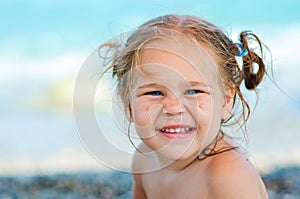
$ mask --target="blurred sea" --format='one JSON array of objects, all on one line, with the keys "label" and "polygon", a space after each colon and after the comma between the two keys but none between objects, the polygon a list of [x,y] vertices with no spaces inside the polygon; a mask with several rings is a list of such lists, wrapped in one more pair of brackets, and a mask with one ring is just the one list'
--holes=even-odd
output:
[{"label": "blurred sea", "polygon": [[[77,132],[73,116],[72,103],[73,90],[75,81],[74,77],[70,78],[34,78],[24,77],[19,79],[1,79],[0,84],[0,125],[1,129],[0,138],[0,175],[28,174],[85,171],[94,171],[112,169],[106,164],[102,164],[100,159],[104,155],[104,160],[112,164],[114,168],[130,169],[130,155],[124,155],[121,150],[129,151],[134,149],[131,145],[126,135],[122,134],[119,139],[118,129],[106,111],[97,118],[105,127],[104,132],[107,132],[107,137],[95,141],[100,153],[92,151],[85,145]],[[253,115],[249,121],[248,128],[249,143],[246,147],[250,157],[258,169],[262,172],[267,172],[275,168],[291,165],[300,165],[300,101],[295,99],[299,95],[293,95],[293,100],[279,90],[270,81],[261,86],[259,101]],[[119,151],[110,151],[104,146],[112,140]],[[249,95],[248,98],[256,98]]]},{"label": "blurred sea", "polygon": [[[248,126],[249,143],[246,148],[252,161],[260,171],[267,172],[272,169],[292,165],[300,165],[300,104],[299,69],[300,57],[294,53],[299,51],[299,33],[300,29],[297,6],[286,4],[290,9],[282,9],[281,2],[273,3],[274,9],[265,16],[265,12],[258,12],[254,16],[250,8],[248,13],[244,13],[244,5],[237,2],[231,4],[227,2],[210,3],[173,1],[169,6],[162,6],[161,2],[148,2],[144,1],[132,2],[132,6],[128,6],[128,2],[104,3],[100,1],[95,1],[91,4],[77,2],[72,4],[68,1],[28,1],[21,3],[17,1],[1,1],[3,29],[1,33],[0,60],[0,175],[29,174],[107,170],[109,165],[100,164],[99,157],[115,167],[125,170],[129,170],[132,147],[126,135],[118,133],[118,129],[107,111],[102,113],[97,108],[97,118],[103,127],[107,137],[96,138],[88,147],[78,133],[73,116],[72,103],[74,84],[78,70],[91,49],[116,34],[130,30],[150,17],[167,12],[182,11],[192,14],[200,15],[214,22],[230,32],[233,39],[238,37],[240,30],[252,29],[259,35],[272,51],[274,72],[280,90],[267,78],[267,82],[260,86],[259,102],[249,121]],[[228,15],[224,17],[222,13],[225,7],[232,10],[235,15]],[[254,107],[256,97],[253,93],[246,96]],[[118,12],[109,12],[118,8],[123,8],[126,3],[128,9]],[[268,2],[264,2],[259,8],[263,10],[265,6],[270,6]],[[286,11],[285,15],[277,15],[277,11]],[[237,11],[244,16],[237,19]],[[108,149],[107,146],[113,146],[116,150]],[[262,18],[258,13],[264,13]],[[94,147],[97,151],[89,150]],[[86,133],[90,132],[87,126]]]}]

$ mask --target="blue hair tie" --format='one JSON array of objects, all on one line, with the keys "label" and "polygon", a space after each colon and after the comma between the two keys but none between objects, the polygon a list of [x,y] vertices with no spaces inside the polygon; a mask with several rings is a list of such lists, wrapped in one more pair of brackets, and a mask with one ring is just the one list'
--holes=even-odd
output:
[{"label": "blue hair tie", "polygon": [[235,43],[233,44],[237,45],[238,49],[238,51],[236,56],[241,57],[246,56],[244,55],[248,54],[248,50],[246,49],[247,48],[243,49],[243,45],[240,43]]}]

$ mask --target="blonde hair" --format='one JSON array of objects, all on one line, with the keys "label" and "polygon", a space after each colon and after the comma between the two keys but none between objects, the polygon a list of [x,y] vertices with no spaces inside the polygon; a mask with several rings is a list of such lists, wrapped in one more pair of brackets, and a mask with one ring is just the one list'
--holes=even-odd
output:
[{"label": "blonde hair", "polygon": [[[130,35],[125,44],[107,43],[103,44],[100,48],[105,47],[113,48],[115,52],[110,63],[109,69],[113,68],[113,77],[117,77],[118,87],[119,92],[125,107],[128,107],[131,115],[131,109],[129,99],[132,78],[132,69],[139,66],[141,50],[144,45],[154,38],[170,36],[174,31],[194,39],[202,45],[215,53],[216,61],[221,78],[225,88],[233,88],[235,92],[235,100],[237,95],[241,102],[242,110],[239,118],[243,119],[244,126],[250,115],[250,107],[248,103],[245,99],[241,91],[240,86],[243,81],[245,86],[248,90],[255,90],[261,81],[266,72],[264,62],[262,58],[263,54],[263,50],[261,41],[256,35],[249,31],[240,32],[239,39],[242,45],[239,46],[226,36],[221,29],[210,23],[200,18],[186,15],[177,15],[171,14],[152,19],[142,25]],[[235,58],[238,55],[240,46],[242,46],[242,50],[247,50],[248,53],[242,57],[242,64],[241,69]],[[250,48],[248,44],[249,42],[258,44],[259,55]],[[255,73],[254,64],[258,64],[258,69]],[[222,122],[225,123],[230,120],[231,116],[229,119]]]}]

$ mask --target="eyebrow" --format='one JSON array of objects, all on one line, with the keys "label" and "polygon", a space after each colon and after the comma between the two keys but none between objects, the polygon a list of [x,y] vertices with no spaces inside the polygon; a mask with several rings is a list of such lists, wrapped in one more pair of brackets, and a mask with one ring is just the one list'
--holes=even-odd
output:
[{"label": "eyebrow", "polygon": [[162,87],[164,86],[156,83],[147,83],[149,84],[144,84],[138,87],[138,89],[148,88],[155,87]]},{"label": "eyebrow", "polygon": [[[163,85],[156,83],[147,83],[149,84],[144,84],[138,87],[138,89],[150,88],[155,87],[164,87]],[[209,87],[206,83],[202,82],[190,81],[188,85],[193,86]]]},{"label": "eyebrow", "polygon": [[205,82],[201,82],[191,81],[188,83],[192,86],[198,86],[205,87],[209,87]]}]

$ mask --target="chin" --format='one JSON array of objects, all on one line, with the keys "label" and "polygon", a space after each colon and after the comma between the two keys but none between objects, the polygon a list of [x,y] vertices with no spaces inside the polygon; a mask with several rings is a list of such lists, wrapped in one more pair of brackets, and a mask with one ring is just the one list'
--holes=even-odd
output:
[{"label": "chin", "polygon": [[186,148],[184,149],[175,149],[169,150],[171,149],[165,150],[165,149],[158,151],[157,152],[165,158],[172,161],[183,161],[191,159],[197,158],[200,153],[200,150],[196,151],[192,151],[188,150]]}]

